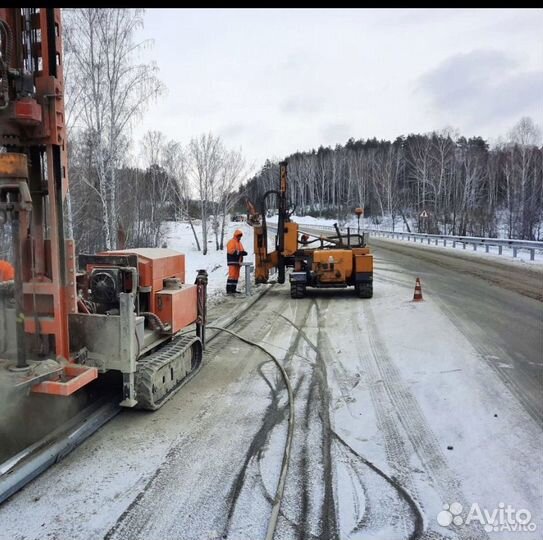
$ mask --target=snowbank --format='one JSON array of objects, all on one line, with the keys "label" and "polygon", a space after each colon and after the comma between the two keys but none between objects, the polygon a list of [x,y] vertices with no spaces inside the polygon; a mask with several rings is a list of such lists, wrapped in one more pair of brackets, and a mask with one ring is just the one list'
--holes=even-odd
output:
[{"label": "snowbank", "polygon": [[[168,248],[174,249],[185,254],[186,274],[186,283],[193,282],[199,269],[205,269],[209,274],[208,289],[208,296],[211,302],[218,301],[224,295],[228,270],[226,262],[226,245],[237,228],[243,231],[242,243],[249,254],[246,261],[253,261],[253,232],[251,227],[244,223],[234,222],[227,222],[223,250],[216,250],[215,238],[210,227],[208,231],[208,255],[203,255],[202,251],[198,251],[191,227],[188,222],[168,222],[165,240]],[[201,224],[195,222],[194,226],[201,245]],[[242,288],[244,275],[242,270],[239,289]]]}]

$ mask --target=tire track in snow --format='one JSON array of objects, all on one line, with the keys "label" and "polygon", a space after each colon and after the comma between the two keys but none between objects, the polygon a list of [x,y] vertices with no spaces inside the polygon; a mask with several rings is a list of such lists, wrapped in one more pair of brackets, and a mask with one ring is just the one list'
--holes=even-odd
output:
[{"label": "tire track in snow", "polygon": [[[344,464],[353,489],[352,493],[355,501],[355,512],[358,516],[361,505],[355,485],[357,482],[363,492],[365,506],[363,515],[356,519],[356,525],[351,531],[351,535],[357,533],[362,534],[366,531],[375,533],[376,529],[388,526],[393,518],[410,508],[400,501],[404,498],[401,485],[396,485],[393,480],[390,482],[395,490],[394,494],[398,497],[398,502],[401,506],[392,508],[388,507],[386,512],[382,509],[383,502],[379,497],[383,494],[371,493],[366,485],[368,476],[376,473],[368,464],[366,460],[359,455],[335,433],[335,428],[331,428],[336,450],[341,458],[340,461]],[[337,381],[341,395],[352,418],[356,418],[350,410],[348,398],[350,393],[359,383],[361,376],[359,371],[357,372],[358,378],[357,383],[350,389],[346,388],[345,384],[341,382],[341,377],[348,377],[347,371],[338,357],[328,335],[323,333],[319,344],[319,348],[324,357],[331,360],[327,366],[331,373]],[[412,538],[418,538],[422,527],[418,524],[416,512],[412,512],[412,520],[409,524],[410,529],[418,533]],[[332,361],[335,357],[337,361]]]},{"label": "tire track in snow", "polygon": [[[395,480],[387,475],[371,462],[366,459],[358,453],[336,433],[334,432],[334,438],[344,453],[344,456],[348,454],[361,463],[370,471],[385,480],[403,500],[413,515],[413,532],[409,535],[408,540],[416,540],[420,539],[424,531],[424,522],[423,515],[417,503],[404,487]],[[364,491],[369,509],[358,523],[352,532],[358,532],[364,530],[371,520],[371,501],[367,489],[365,489],[363,480],[353,464],[349,461],[353,470],[356,474]]]},{"label": "tire track in snow", "polygon": [[[105,535],[104,540],[127,539],[125,540],[155,538],[150,532],[167,537],[175,537],[178,533],[176,518],[183,515],[187,512],[186,503],[176,497],[176,487],[172,481],[186,465],[187,455],[185,447],[191,440],[199,438],[198,431],[181,435],[179,439],[174,442],[167,454],[163,463],[154,473],[141,491]],[[245,314],[234,323],[238,331],[243,330],[256,339],[264,337],[270,331],[270,325],[277,321],[276,317],[265,316],[258,318]],[[215,528],[224,529],[228,516],[228,506],[225,500],[226,510],[223,516],[214,516]],[[208,485],[199,492],[200,498],[211,499],[215,498],[214,485]],[[214,347],[218,347],[218,342],[222,342],[222,350],[235,338],[229,337],[219,338],[214,342]],[[248,349],[245,357],[249,362],[254,353],[252,349]],[[281,301],[280,307],[283,308],[289,301]],[[201,423],[196,430],[205,429]],[[219,526],[219,521],[223,521],[223,525]]]},{"label": "tire track in snow", "polygon": [[[409,451],[405,448],[404,438],[401,428],[394,421],[395,412],[389,398],[381,375],[378,368],[380,358],[375,356],[371,349],[367,354],[368,342],[361,337],[364,333],[357,316],[352,319],[353,334],[356,344],[355,350],[358,354],[358,358],[362,368],[368,374],[368,386],[379,430],[382,432],[386,458],[388,463],[399,483],[405,487],[417,501],[418,493],[413,482],[409,460]],[[407,536],[412,527],[412,523],[404,517],[400,521],[400,526]],[[366,328],[368,339],[372,329]]]},{"label": "tire track in snow", "polygon": [[[319,538],[309,532],[308,513],[309,505],[307,479],[308,475],[307,465],[308,461],[305,434],[310,427],[307,418],[310,408],[306,405],[313,383],[307,380],[308,373],[292,373],[292,361],[301,355],[297,353],[303,334],[297,331],[290,343],[284,359],[284,364],[295,387],[295,397],[294,404],[296,413],[295,440],[300,436],[300,418],[304,419],[305,432],[298,444],[300,456],[296,450],[296,443],[293,449],[283,504],[281,510],[277,536],[281,537],[280,529],[287,528],[289,537],[306,538]],[[251,489],[256,475],[266,498],[271,504],[272,500],[266,488],[260,470],[265,448],[269,441],[273,430],[285,417],[285,407],[278,409],[279,400],[277,386],[273,387],[269,384],[273,400],[267,410],[263,425],[257,433],[250,446],[244,464],[231,489],[231,501],[228,519],[224,534],[227,538],[231,527],[235,525],[233,518],[236,511],[237,502],[245,489]],[[295,311],[296,324],[281,315],[282,309],[266,314],[275,324],[282,321],[278,314],[289,324],[289,328],[303,326],[310,314],[311,305],[307,304],[304,309]],[[289,494],[293,474],[301,480],[302,488],[294,492],[301,500],[294,500]],[[251,466],[256,458],[259,468],[258,472],[253,471]],[[294,516],[288,515],[290,507],[294,507]],[[280,308],[289,301],[285,300]],[[266,335],[272,334],[271,329]]]},{"label": "tire track in snow", "polygon": [[[469,506],[462,492],[460,483],[449,467],[438,440],[428,424],[420,407],[417,400],[404,382],[397,368],[389,354],[376,323],[371,304],[366,302],[363,310],[371,352],[377,370],[382,379],[384,392],[392,407],[394,413],[390,418],[396,417],[403,428],[408,439],[432,480],[435,488],[443,503],[449,501],[456,501],[461,503],[464,508]],[[417,494],[413,489],[413,483],[410,477],[409,460],[405,447],[401,442],[403,458],[399,479],[402,485],[408,485],[410,493],[418,500]],[[458,528],[458,537],[467,540],[485,539],[489,537],[480,525],[470,524],[469,530]],[[401,433],[394,426],[392,436],[399,437]]]},{"label": "tire track in snow", "polygon": [[[309,341],[303,329],[311,313],[313,302],[302,301],[295,304],[297,308],[294,321],[282,316],[285,321],[296,330],[295,336],[290,345],[285,358],[285,367],[291,380],[304,379],[295,398],[295,407],[296,423],[288,477],[284,495],[283,512],[285,517],[289,509],[294,509],[296,517],[290,518],[290,522],[295,524],[295,537],[301,540],[309,538],[321,538],[321,533],[312,531],[315,524],[311,522],[314,509],[311,503],[311,486],[312,472],[311,463],[313,459],[314,448],[308,448],[308,439],[313,431],[318,428],[315,421],[314,408],[315,371],[314,364],[307,362],[299,366],[294,364],[295,359],[299,358],[298,350],[304,341],[314,350],[314,346]],[[285,529],[283,520],[279,520],[277,531],[278,537],[292,538]]]},{"label": "tire track in snow", "polygon": [[[291,523],[298,522],[294,532],[299,539],[317,538],[323,540],[338,539],[333,480],[330,435],[328,394],[326,373],[323,369],[324,361],[318,346],[314,344],[303,328],[314,309],[319,320],[319,307],[314,299],[296,302],[296,306],[306,306],[305,310],[297,312],[294,322],[280,313],[277,314],[297,330],[296,336],[291,344],[285,360],[291,380],[299,376],[294,369],[301,370],[307,382],[301,386],[295,401],[297,424],[298,428],[295,432],[295,441],[281,515],[286,519],[290,519],[286,515],[292,507],[298,507],[298,517],[294,520],[290,518]],[[315,361],[311,362],[302,354],[297,352],[304,342],[315,353]],[[293,538],[281,521],[277,534],[277,538]],[[323,491],[319,509],[316,505],[316,498],[322,486]],[[302,359],[306,362],[297,367],[293,364],[294,359]],[[317,446],[312,440],[319,438]]]},{"label": "tire track in snow", "polygon": [[[328,385],[326,360],[323,358],[324,342],[326,331],[324,327],[324,313],[328,308],[331,299],[327,298],[320,301],[314,300],[315,307],[317,312],[318,331],[317,334],[317,369],[321,403],[320,415],[322,422],[323,438],[322,442],[323,448],[323,460],[325,476],[325,493],[323,503],[322,512],[324,519],[324,532],[330,540],[338,538],[338,530],[336,500],[334,493],[335,488],[334,481],[332,454],[332,426],[330,416],[330,390]],[[333,362],[331,357],[328,362]]]}]

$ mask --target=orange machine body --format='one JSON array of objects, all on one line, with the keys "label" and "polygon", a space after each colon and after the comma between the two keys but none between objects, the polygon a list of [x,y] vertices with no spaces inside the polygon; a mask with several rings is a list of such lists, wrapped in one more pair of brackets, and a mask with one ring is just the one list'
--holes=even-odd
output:
[{"label": "orange machine body", "polygon": [[[196,321],[197,317],[197,285],[185,285],[185,255],[174,250],[162,248],[140,248],[136,249],[121,250],[104,252],[98,254],[103,256],[126,255],[136,255],[138,259],[138,283],[140,291],[149,293],[149,310],[154,313],[165,323],[171,326],[171,333],[175,333]],[[165,288],[165,280],[177,278],[182,285],[178,288]]]},{"label": "orange machine body", "polygon": [[333,249],[315,250],[313,254],[313,262],[312,269],[318,276],[320,282],[327,283],[343,283],[348,281],[352,277],[353,263],[353,255],[351,250]]},{"label": "orange machine body", "polygon": [[156,313],[162,321],[170,324],[173,333],[175,333],[191,324],[195,322],[197,318],[197,285],[184,285],[179,289],[170,290],[166,289],[159,292],[154,295],[156,304]]}]

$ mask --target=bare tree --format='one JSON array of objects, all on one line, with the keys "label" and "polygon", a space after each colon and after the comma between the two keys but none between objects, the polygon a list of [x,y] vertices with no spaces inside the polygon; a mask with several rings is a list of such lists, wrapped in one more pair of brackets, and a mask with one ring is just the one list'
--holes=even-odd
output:
[{"label": "bare tree", "polygon": [[156,76],[158,69],[155,65],[137,63],[137,57],[145,42],[135,42],[135,33],[143,26],[142,9],[115,8],[111,9],[79,8],[65,11],[66,50],[74,67],[71,84],[71,99],[81,103],[80,114],[75,125],[84,129],[90,134],[94,148],[93,163],[98,179],[97,191],[102,213],[105,246],[108,250],[116,248],[117,217],[120,203],[118,195],[124,193],[118,186],[116,175],[129,144],[128,132],[132,123],[144,110],[150,99],[161,93],[164,88]]},{"label": "bare tree", "polygon": [[541,129],[528,117],[524,117],[514,126],[509,135],[512,145],[510,149],[510,164],[512,179],[516,184],[518,191],[519,232],[520,238],[534,238],[534,230],[538,217],[538,197],[540,190],[540,183],[536,180],[539,176],[536,171],[538,154],[537,147],[541,140]]},{"label": "bare tree", "polygon": [[138,220],[138,225],[145,229],[145,239],[154,247],[158,246],[162,236],[164,223],[169,214],[169,210],[174,207],[172,203],[176,183],[169,173],[166,162],[167,140],[161,131],[148,131],[144,136],[141,142],[142,155],[147,168],[145,180],[145,196],[138,201],[138,208],[143,207],[145,211]]},{"label": "bare tree", "polygon": [[216,236],[217,249],[224,250],[224,245],[225,227],[228,213],[239,199],[239,193],[237,189],[241,180],[247,176],[246,167],[246,163],[240,151],[233,151],[226,151],[222,161],[222,167],[220,174],[217,195],[217,202],[218,212],[217,212],[220,231],[220,240],[218,233]]},{"label": "bare tree", "polygon": [[206,135],[204,134],[196,138],[191,139],[189,146],[189,164],[187,168],[188,176],[191,181],[195,186],[199,197],[200,210],[202,233],[202,251],[205,256],[208,250],[208,221],[215,197],[221,169],[223,166],[224,152],[224,148],[220,137],[215,137],[210,133]]},{"label": "bare tree", "polygon": [[198,251],[201,251],[200,241],[196,232],[190,210],[191,192],[187,172],[187,158],[180,143],[176,141],[170,140],[166,145],[164,149],[164,166],[173,182],[171,189],[171,194],[172,200],[175,206],[175,219],[187,219],[192,230]]}]

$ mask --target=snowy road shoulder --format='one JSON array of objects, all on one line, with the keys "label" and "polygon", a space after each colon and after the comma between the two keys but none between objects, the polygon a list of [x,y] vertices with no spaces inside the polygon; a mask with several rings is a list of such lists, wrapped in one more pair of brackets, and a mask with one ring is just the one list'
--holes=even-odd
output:
[{"label": "snowy road shoulder", "polygon": [[[330,368],[339,384],[333,389],[336,427],[353,448],[397,477],[424,509],[428,528],[443,536],[457,532],[472,533],[477,539],[489,532],[484,527],[444,529],[435,521],[444,504],[460,503],[465,510],[475,503],[492,511],[502,502],[531,512],[538,530],[542,527],[541,459],[539,449],[543,443],[541,429],[527,414],[503,382],[490,370],[478,353],[430,298],[418,304],[410,301],[411,288],[399,282],[381,280],[377,271],[374,297],[371,302],[360,305],[349,336],[341,322],[349,318],[353,310],[353,302],[335,303],[325,322],[338,363]],[[342,380],[354,386],[347,402],[340,384]],[[537,535],[528,532],[518,537],[536,539]]]}]

